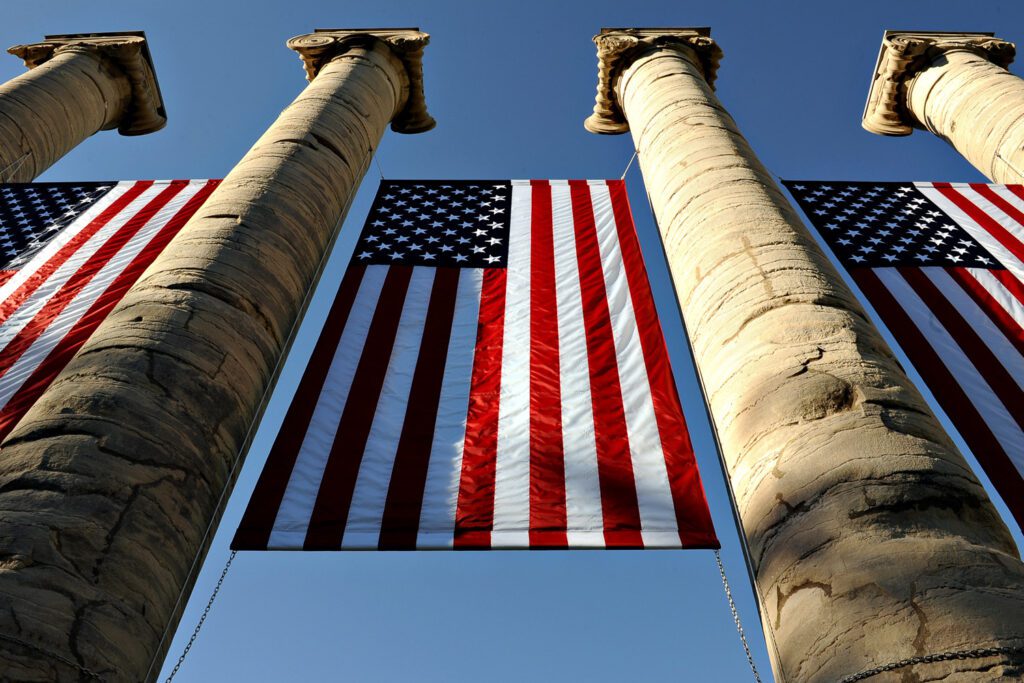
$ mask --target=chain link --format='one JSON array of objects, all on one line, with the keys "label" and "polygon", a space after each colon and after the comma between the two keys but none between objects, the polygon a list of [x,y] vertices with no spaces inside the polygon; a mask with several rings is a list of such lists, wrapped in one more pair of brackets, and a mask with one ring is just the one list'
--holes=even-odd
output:
[{"label": "chain link", "polygon": [[40,653],[47,657],[54,659],[76,669],[81,673],[92,679],[100,681],[105,681],[100,675],[79,664],[68,659],[56,653],[44,650],[38,646],[17,637],[0,633],[0,639],[6,640],[17,644]]},{"label": "chain link", "polygon": [[758,683],[762,683],[758,670],[752,656],[738,612],[736,608],[729,583],[727,579],[723,564],[721,560],[720,550],[716,549],[714,552],[715,558],[733,619],[754,678]]},{"label": "chain link", "polygon": [[[269,401],[270,395],[284,368],[286,358],[305,315],[305,312],[312,300],[313,294],[332,254],[344,219],[343,214],[335,226],[334,233],[328,246],[316,267],[316,271],[303,299],[291,328],[288,332],[288,336],[285,347],[274,366],[268,382],[258,403],[259,407],[239,448],[239,452],[235,455],[216,506],[203,534],[203,538],[189,568],[188,573],[171,610],[172,615],[180,604],[185,594],[185,588],[190,580],[201,565],[200,561],[202,557],[206,542],[220,518],[220,514],[227,505],[227,494],[233,482],[234,474],[242,463],[243,455],[247,452],[261,420],[260,419]],[[203,613],[203,617],[185,648],[171,674],[167,679],[169,681],[174,678],[182,661],[196,638],[217,593],[234,556],[234,551],[232,551],[220,575],[220,580]],[[171,628],[172,620],[168,620],[160,637],[160,641],[153,653],[153,657],[150,661],[150,668],[145,673],[145,681],[156,680],[159,674],[153,673]],[[345,205],[346,213],[359,187],[357,183],[349,192]],[[375,151],[371,150],[382,180],[385,172],[381,168]],[[365,176],[370,169],[369,162],[362,172]]]},{"label": "chain link", "polygon": [[165,683],[169,683],[174,679],[187,655],[195,642],[204,623],[220,590],[231,565],[237,553],[234,549],[230,554],[222,571],[213,591],[194,629],[188,642],[183,650],[171,672],[165,680]]},{"label": "chain link", "polygon": [[963,660],[990,657],[1015,653],[1024,652],[1024,646],[1013,646],[995,647],[931,654],[904,659],[861,672],[841,679],[840,683],[855,683],[882,673],[893,671],[904,667],[920,664],[926,664],[956,660]]}]

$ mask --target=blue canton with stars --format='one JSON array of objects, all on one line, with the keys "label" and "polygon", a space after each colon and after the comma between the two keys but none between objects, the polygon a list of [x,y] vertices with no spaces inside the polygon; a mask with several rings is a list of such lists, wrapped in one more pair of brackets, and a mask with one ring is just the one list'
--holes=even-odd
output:
[{"label": "blue canton with stars", "polygon": [[352,263],[440,267],[479,268],[505,268],[507,263],[511,185],[509,181],[391,180],[382,181],[352,258]]},{"label": "blue canton with stars", "polygon": [[0,270],[17,270],[41,248],[88,207],[108,192],[116,184],[112,182],[89,182],[85,183],[62,183],[0,184]]},{"label": "blue canton with stars", "polygon": [[936,266],[998,269],[1002,267],[987,250],[911,183],[895,183],[783,181],[806,214],[844,265],[850,268],[863,267]]}]

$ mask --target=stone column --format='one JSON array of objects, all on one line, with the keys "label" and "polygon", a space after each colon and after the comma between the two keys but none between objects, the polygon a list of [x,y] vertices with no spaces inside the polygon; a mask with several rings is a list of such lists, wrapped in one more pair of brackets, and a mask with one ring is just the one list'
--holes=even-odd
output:
[{"label": "stone column", "polygon": [[[770,653],[778,681],[834,683],[862,671],[917,656],[981,648],[1024,646],[1024,569],[1008,531],[972,473],[857,302],[745,140],[711,88],[721,53],[706,29],[605,30],[598,36],[599,78],[597,104],[585,127],[596,133],[632,132],[697,362],[701,372],[752,557]],[[1024,651],[898,668],[869,681],[988,680],[1024,675]]]},{"label": "stone column", "polygon": [[8,51],[24,60],[30,71],[0,86],[0,181],[25,182],[35,178],[78,144],[98,131],[116,128],[124,135],[140,135],[160,130],[166,123],[166,115],[144,32],[129,33],[85,34],[46,36],[44,42],[11,47]]},{"label": "stone column", "polygon": [[169,639],[160,643],[166,625],[176,625],[178,591],[191,591],[190,565],[206,551],[205,530],[219,518],[218,500],[233,482],[232,464],[243,449],[310,288],[388,123],[398,132],[428,131],[434,124],[423,103],[421,60],[428,34],[412,30],[315,32],[288,41],[302,57],[311,83],[264,134],[146,272],[1,446],[0,468],[0,680],[80,680],[90,671],[107,680],[139,681],[156,675]]},{"label": "stone column", "polygon": [[1016,54],[1014,44],[993,37],[992,33],[953,33],[885,31],[862,122],[863,127],[873,133],[896,136],[909,135],[914,128],[928,130],[948,142],[982,173],[996,183],[1024,184],[1024,81],[1006,70]]}]

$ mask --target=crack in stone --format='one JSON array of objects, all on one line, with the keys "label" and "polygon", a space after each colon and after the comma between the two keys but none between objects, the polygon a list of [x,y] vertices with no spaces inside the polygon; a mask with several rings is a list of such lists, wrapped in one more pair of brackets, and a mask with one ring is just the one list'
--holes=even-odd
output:
[{"label": "crack in stone", "polygon": [[119,501],[121,506],[114,524],[109,528],[106,534],[103,547],[98,551],[96,560],[91,570],[93,584],[99,584],[100,578],[100,572],[118,533],[123,526],[130,513],[135,502],[150,488],[154,488],[168,482],[173,482],[177,479],[171,475],[166,475],[153,481],[134,485],[130,494],[124,501]]}]

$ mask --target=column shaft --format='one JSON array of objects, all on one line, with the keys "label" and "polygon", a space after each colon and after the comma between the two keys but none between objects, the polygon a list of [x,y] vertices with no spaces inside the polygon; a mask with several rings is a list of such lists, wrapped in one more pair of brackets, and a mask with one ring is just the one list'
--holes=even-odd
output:
[{"label": "column shaft", "polygon": [[58,53],[50,60],[0,86],[0,169],[10,169],[0,177],[7,182],[27,182],[36,177],[81,142],[98,131],[118,126],[131,99],[131,87],[127,76],[94,50],[72,48]]},{"label": "column shaft", "polygon": [[217,503],[248,432],[322,258],[353,197],[385,129],[410,96],[406,66],[382,40],[363,41],[325,63],[311,83],[252,148],[136,284],[4,443],[0,471],[0,632],[17,640],[0,638],[0,677],[22,680],[79,680],[79,665],[109,680],[143,681],[166,625],[180,619],[173,609],[180,590],[191,591],[189,570],[207,527],[216,522]]},{"label": "column shaft", "polygon": [[907,86],[906,103],[917,124],[951,143],[969,162],[994,182],[1012,184],[1024,183],[1024,81],[977,52],[963,49],[945,52],[932,59],[928,65],[911,78]]},{"label": "column shaft", "polygon": [[[835,682],[858,671],[919,655],[1024,642],[1024,571],[1010,535],[979,484],[843,281],[818,247],[709,86],[698,54],[686,46],[661,44],[623,60],[616,84],[617,101],[632,132],[724,453],[754,564],[769,648],[779,680]],[[983,670],[977,681],[1022,674],[1024,660],[997,656],[918,666],[871,679],[879,681],[911,680],[900,676]]]}]

